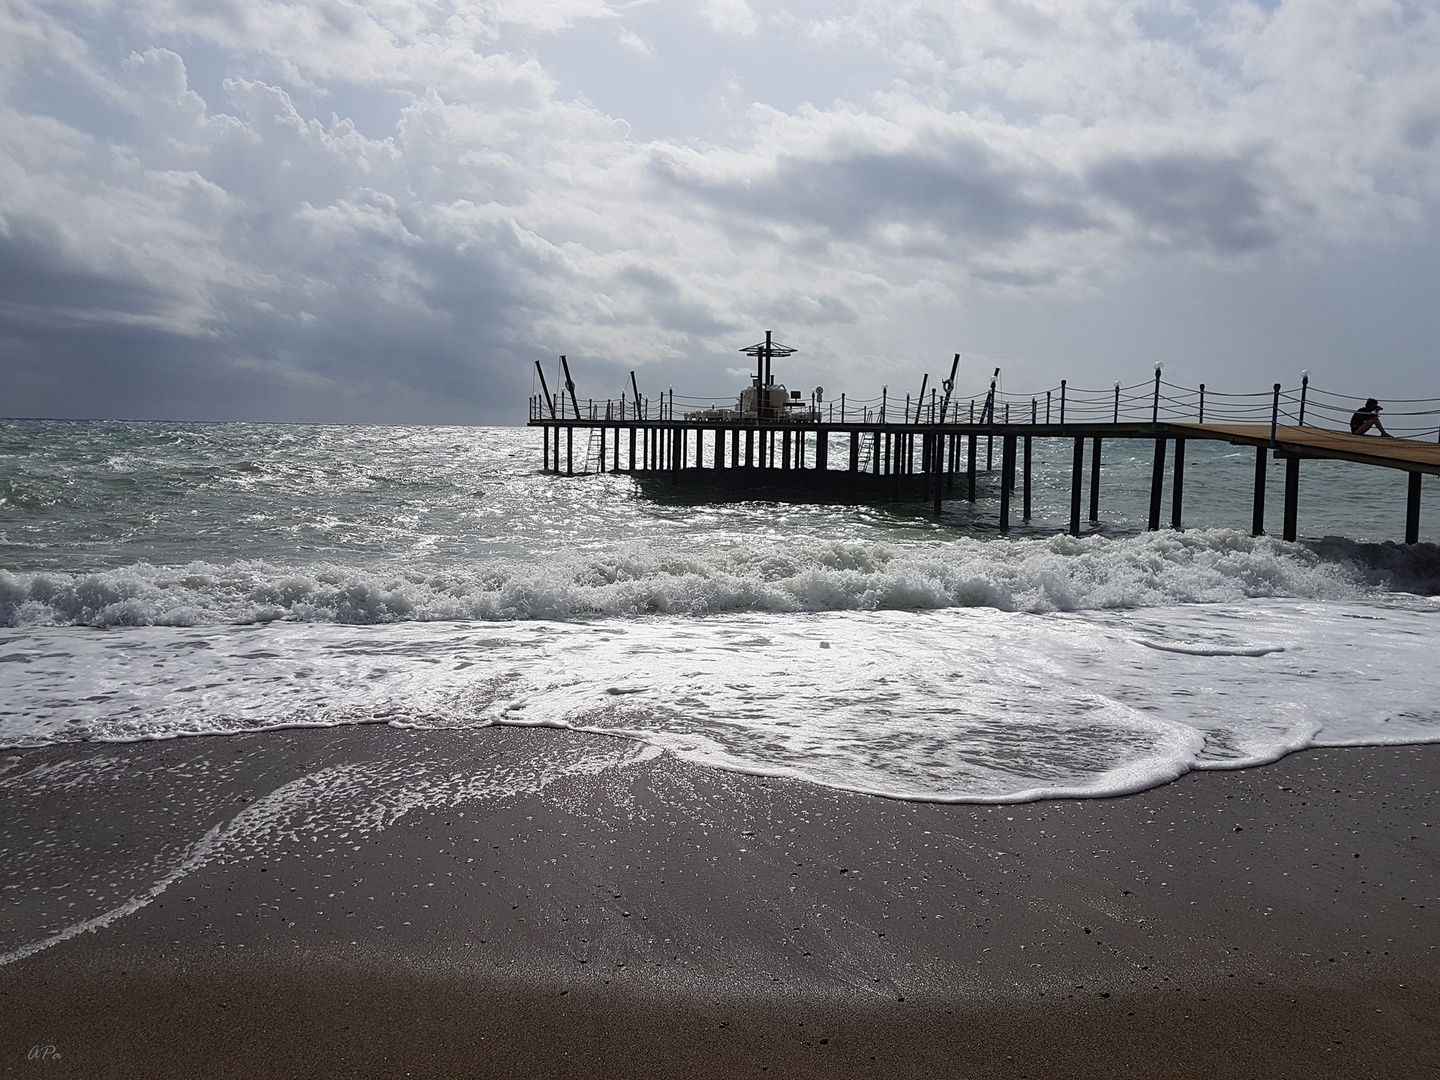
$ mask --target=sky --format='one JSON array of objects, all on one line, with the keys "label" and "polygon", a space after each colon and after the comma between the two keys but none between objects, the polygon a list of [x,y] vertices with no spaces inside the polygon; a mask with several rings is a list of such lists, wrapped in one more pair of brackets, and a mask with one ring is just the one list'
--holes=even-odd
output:
[{"label": "sky", "polygon": [[997,366],[1010,393],[1145,381],[1160,361],[1170,382],[1244,392],[1298,384],[1385,398],[1440,396],[1440,4],[1402,0],[1201,3],[1178,0],[486,0],[0,0],[0,416],[483,424],[524,422],[536,364],[568,355],[580,397],[619,395],[633,369],[643,393],[732,396],[746,380],[743,349],[769,330],[798,353],[776,366],[787,385],[863,397],[943,375],[960,352],[959,394],[976,391]]}]

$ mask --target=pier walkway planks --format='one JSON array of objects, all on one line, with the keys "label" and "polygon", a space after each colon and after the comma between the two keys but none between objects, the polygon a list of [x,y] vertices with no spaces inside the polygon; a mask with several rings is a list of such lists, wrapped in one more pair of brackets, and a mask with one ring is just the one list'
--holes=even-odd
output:
[{"label": "pier walkway planks", "polygon": [[[1374,466],[1440,475],[1440,444],[1402,438],[1388,438],[1369,435],[1359,436],[1317,427],[1280,426],[1276,433],[1276,455],[1344,460]],[[1270,428],[1266,425],[1233,425],[1164,423],[1161,428],[1190,430],[1184,437],[1219,439],[1242,445],[1270,446]]]}]

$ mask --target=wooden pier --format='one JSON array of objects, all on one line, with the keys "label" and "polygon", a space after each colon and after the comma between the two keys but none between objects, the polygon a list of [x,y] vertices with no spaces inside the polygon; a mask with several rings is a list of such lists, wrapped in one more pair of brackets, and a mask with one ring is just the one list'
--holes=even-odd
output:
[{"label": "wooden pier", "polygon": [[[570,398],[543,390],[531,400],[530,426],[542,428],[542,467],[550,473],[623,472],[654,482],[733,495],[859,503],[928,503],[938,518],[945,499],[976,500],[977,473],[1000,468],[999,529],[1007,532],[1014,517],[1031,518],[1033,446],[1037,438],[1071,442],[1070,534],[1080,535],[1087,451],[1090,465],[1088,520],[1099,521],[1100,463],[1105,439],[1154,441],[1148,529],[1162,528],[1164,481],[1171,475],[1170,528],[1182,528],[1186,443],[1203,440],[1255,447],[1252,534],[1265,533],[1267,465],[1272,458],[1285,461],[1281,536],[1296,539],[1301,462],[1308,459],[1341,460],[1408,473],[1405,543],[1418,541],[1422,475],[1440,475],[1440,442],[1352,434],[1304,423],[1307,403],[1316,411],[1306,379],[1297,391],[1208,396],[1209,409],[1220,421],[1205,422],[1207,390],[1162,386],[1158,366],[1154,382],[1102,392],[1056,388],[1018,401],[991,388],[962,406],[952,396],[954,368],[942,400],[938,389],[903,403],[883,396],[866,402],[811,403],[746,417],[744,407],[677,408],[675,398],[624,398],[580,405],[566,366],[563,379]],[[1350,412],[1349,398],[1341,404],[1319,404],[1331,418]],[[1397,415],[1432,418],[1430,409]]]}]

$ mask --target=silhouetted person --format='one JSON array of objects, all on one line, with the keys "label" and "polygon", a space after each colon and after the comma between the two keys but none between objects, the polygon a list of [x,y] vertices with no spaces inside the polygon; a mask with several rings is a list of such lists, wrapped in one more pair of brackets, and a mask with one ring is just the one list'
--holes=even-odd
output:
[{"label": "silhouetted person", "polygon": [[1391,437],[1385,429],[1379,418],[1382,408],[1376,399],[1369,397],[1363,407],[1355,411],[1350,420],[1350,427],[1352,435],[1363,435],[1373,428],[1377,429],[1380,435],[1386,437]]}]

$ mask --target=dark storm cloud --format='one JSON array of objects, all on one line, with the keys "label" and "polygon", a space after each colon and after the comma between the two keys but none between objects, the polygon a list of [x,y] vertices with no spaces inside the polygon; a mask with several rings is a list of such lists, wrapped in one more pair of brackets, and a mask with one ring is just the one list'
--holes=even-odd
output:
[{"label": "dark storm cloud", "polygon": [[531,351],[517,344],[510,314],[518,305],[513,288],[487,260],[440,248],[426,248],[410,256],[424,283],[404,304],[384,299],[365,271],[375,263],[354,252],[333,280],[334,290],[311,305],[305,320],[235,302],[199,332],[174,327],[172,297],[145,282],[67,265],[41,237],[0,237],[0,341],[7,385],[2,412],[7,415],[239,418],[262,416],[283,420],[480,422],[509,417],[529,389],[524,370]]},{"label": "dark storm cloud", "polygon": [[55,229],[40,224],[12,220],[10,235],[0,234],[0,333],[8,336],[24,333],[26,328],[107,326],[163,317],[168,297],[142,282],[68,265],[59,253],[60,243]]},{"label": "dark storm cloud", "polygon": [[[1054,167],[1008,161],[976,140],[955,140],[925,148],[894,152],[858,151],[827,158],[782,157],[762,179],[709,181],[658,163],[653,172],[665,182],[744,219],[822,227],[829,237],[852,241],[873,237],[877,228],[896,224],[916,229],[918,239],[905,242],[912,253],[941,253],[946,243],[968,248],[994,247],[1036,235],[1055,236],[1090,230],[1114,233],[1148,247],[1240,253],[1279,244],[1283,232],[1270,206],[1287,194],[1277,171],[1267,167],[1259,154],[1186,153],[1111,155],[1073,177]],[[1060,267],[1037,270],[975,268],[975,277],[1014,287],[1046,286],[1058,279]],[[943,236],[940,246],[924,233]],[[1117,221],[1113,209],[1120,209],[1126,220]]]},{"label": "dark storm cloud", "polygon": [[[958,139],[906,151],[858,150],[827,158],[781,157],[770,175],[755,181],[706,182],[658,163],[654,173],[663,180],[720,207],[780,223],[820,225],[836,238],[862,240],[877,228],[895,223],[941,234],[945,239],[983,243],[1017,239],[1036,229],[1071,231],[1095,224],[1073,189],[1056,172],[1023,170],[1007,162],[978,141]],[[929,251],[934,241],[914,241],[914,249]]]},{"label": "dark storm cloud", "polygon": [[1090,180],[1098,193],[1120,205],[1144,227],[1168,245],[1184,248],[1203,247],[1227,254],[1274,246],[1280,240],[1280,230],[1267,211],[1267,184],[1277,184],[1252,155],[1229,156],[1169,154],[1147,157],[1116,158],[1091,169]]}]

